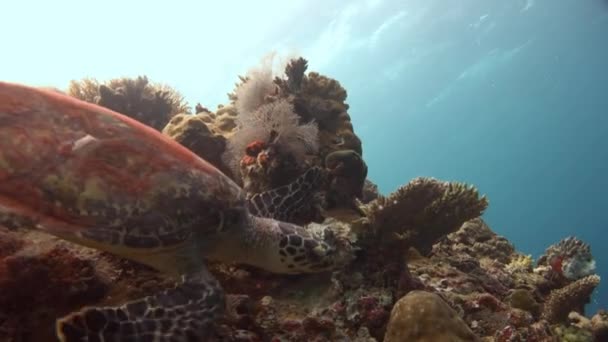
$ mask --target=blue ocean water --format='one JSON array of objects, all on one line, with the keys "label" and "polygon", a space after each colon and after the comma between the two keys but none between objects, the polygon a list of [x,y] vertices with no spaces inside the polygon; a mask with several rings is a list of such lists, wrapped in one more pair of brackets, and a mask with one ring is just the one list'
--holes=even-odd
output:
[{"label": "blue ocean water", "polygon": [[[608,206],[608,49],[608,2],[560,0],[546,1],[470,1],[408,1],[385,4],[375,23],[369,17],[364,23],[377,27],[390,14],[396,17],[387,34],[365,53],[345,58],[340,66],[334,66],[330,73],[346,85],[356,130],[364,142],[364,157],[369,165],[370,177],[385,194],[413,177],[426,176],[471,183],[490,198],[490,206],[483,217],[496,232],[509,238],[519,251],[538,257],[546,247],[569,235],[574,235],[590,244],[603,280],[589,308],[590,312],[608,305],[608,221],[606,217]],[[407,9],[418,7],[426,11],[411,12]]]}]

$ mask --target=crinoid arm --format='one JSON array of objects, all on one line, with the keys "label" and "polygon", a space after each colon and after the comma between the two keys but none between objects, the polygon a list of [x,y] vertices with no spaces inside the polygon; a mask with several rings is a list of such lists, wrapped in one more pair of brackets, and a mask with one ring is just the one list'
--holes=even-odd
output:
[{"label": "crinoid arm", "polygon": [[119,307],[88,307],[60,319],[56,323],[57,335],[62,342],[90,341],[104,341],[108,342],[129,341],[192,341],[204,340],[209,333],[210,324],[223,313],[225,303],[223,292],[219,284],[203,265],[199,271],[182,276],[181,282],[175,287],[153,295],[129,302]]},{"label": "crinoid arm", "polygon": [[299,213],[310,205],[316,193],[326,180],[327,175],[323,169],[319,167],[312,167],[300,176],[294,181],[286,185],[264,192],[256,194],[250,197],[248,203],[248,209],[252,215],[262,217],[275,219],[285,221],[290,221]]}]

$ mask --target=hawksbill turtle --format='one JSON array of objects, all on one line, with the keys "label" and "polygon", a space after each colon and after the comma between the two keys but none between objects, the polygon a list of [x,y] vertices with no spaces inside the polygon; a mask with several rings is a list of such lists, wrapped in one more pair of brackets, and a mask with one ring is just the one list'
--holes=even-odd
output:
[{"label": "hawksbill turtle", "polygon": [[244,263],[277,273],[306,273],[323,271],[342,266],[352,260],[354,248],[334,234],[328,225],[311,229],[272,218],[285,217],[307,199],[314,184],[322,179],[322,170],[313,167],[291,184],[248,198],[240,187],[216,168],[176,142],[157,131],[119,113],[54,91],[17,84],[0,82],[0,225],[37,229],[71,242],[105,251],[152,267],[176,278],[176,287],[114,307],[86,307],[57,320],[56,331],[60,341],[184,341],[203,336],[212,321],[223,313],[225,302],[221,286],[205,267],[205,259]]}]

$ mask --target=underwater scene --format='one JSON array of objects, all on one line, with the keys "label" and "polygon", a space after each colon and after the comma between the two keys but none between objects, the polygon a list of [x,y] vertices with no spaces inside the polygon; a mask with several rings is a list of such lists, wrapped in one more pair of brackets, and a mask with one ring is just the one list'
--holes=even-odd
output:
[{"label": "underwater scene", "polygon": [[608,237],[607,233],[608,153],[608,1],[604,0],[302,0],[130,2],[14,1],[0,8],[3,51],[0,66],[0,342],[151,341],[264,341],[415,342],[608,341]]}]

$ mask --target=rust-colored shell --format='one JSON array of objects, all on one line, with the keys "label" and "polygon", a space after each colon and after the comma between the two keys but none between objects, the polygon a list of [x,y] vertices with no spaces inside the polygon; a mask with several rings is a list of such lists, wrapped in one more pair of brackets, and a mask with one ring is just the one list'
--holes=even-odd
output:
[{"label": "rust-colored shell", "polygon": [[[206,215],[214,214],[229,206],[242,204],[243,196],[240,188],[216,168],[176,142],[153,129],[118,113],[53,91],[0,82],[0,211],[8,211],[25,217],[34,218],[46,229],[61,233],[84,227],[117,227],[128,219],[143,226],[153,220],[182,220],[185,212],[196,213],[204,220]],[[170,204],[174,200],[180,206]]]}]

